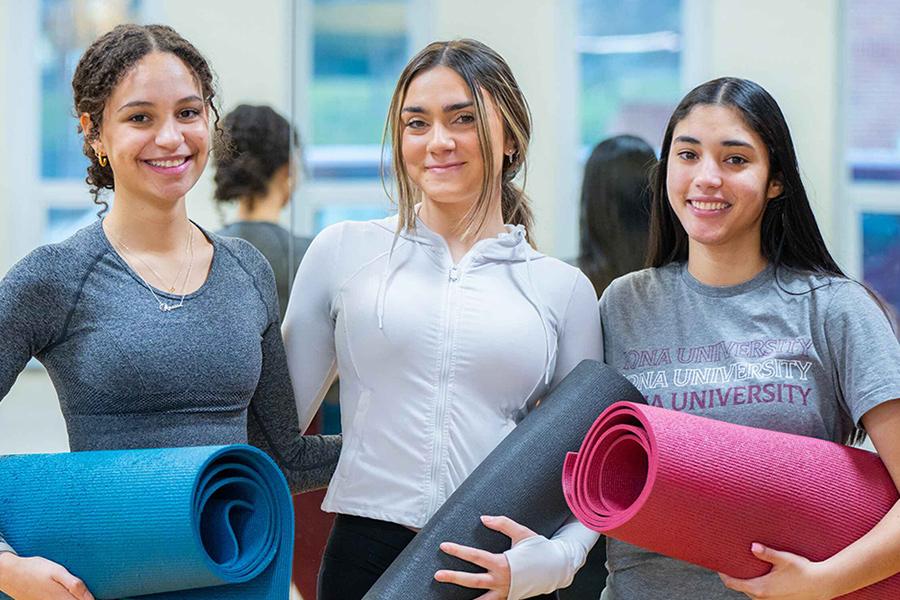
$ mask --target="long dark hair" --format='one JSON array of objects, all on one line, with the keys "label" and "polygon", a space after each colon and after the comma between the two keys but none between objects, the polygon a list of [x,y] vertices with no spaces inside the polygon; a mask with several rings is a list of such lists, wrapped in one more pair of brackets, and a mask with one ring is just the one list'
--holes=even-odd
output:
[{"label": "long dark hair", "polygon": [[652,147],[641,138],[630,135],[621,135],[604,140],[594,148],[585,166],[581,197],[579,268],[589,277],[599,297],[613,279],[640,268],[644,260],[643,254],[647,244],[649,228],[650,198],[649,174],[656,161],[656,155]]},{"label": "long dark hair", "polygon": [[[670,205],[666,187],[669,152],[675,127],[696,105],[716,105],[732,108],[741,115],[746,125],[760,136],[766,147],[770,164],[769,181],[777,180],[783,185],[781,194],[767,202],[761,222],[761,252],[774,269],[776,283],[782,266],[797,271],[849,279],[836,263],[827,248],[816,221],[800,176],[796,154],[788,126],[781,110],[770,94],[757,83],[745,79],[726,77],[709,81],[693,89],[678,105],[669,121],[662,144],[660,159],[652,177],[653,195],[650,238],[646,266],[660,267],[676,261],[686,261],[688,257],[688,236]],[[845,416],[842,426],[845,443],[854,444],[865,439],[865,432]],[[782,288],[787,294],[798,295],[812,291],[795,292]]]},{"label": "long dark hair", "polygon": [[[495,51],[480,41],[469,39],[432,42],[411,59],[400,75],[391,100],[385,127],[384,142],[392,141],[392,163],[397,185],[397,202],[399,209],[399,229],[412,229],[415,224],[414,204],[421,199],[421,193],[409,177],[402,158],[402,130],[401,111],[408,87],[416,76],[437,66],[449,67],[464,80],[472,95],[484,170],[481,193],[469,213],[458,226],[465,237],[477,233],[484,225],[490,210],[489,202],[496,176],[501,179],[501,209],[504,222],[524,225],[530,243],[534,244],[532,227],[533,218],[529,200],[522,189],[512,182],[518,173],[526,170],[526,156],[532,128],[531,115],[527,102],[506,61]],[[504,156],[500,174],[495,172],[482,90],[490,95],[503,123],[505,135],[514,142],[515,152],[511,157]]]},{"label": "long dark hair", "polygon": [[662,144],[660,159],[652,177],[653,199],[651,214],[651,228],[646,266],[659,267],[675,261],[686,261],[688,254],[688,237],[669,203],[666,185],[669,154],[674,128],[696,105],[718,105],[735,109],[742,117],[749,128],[759,135],[767,149],[770,167],[769,178],[782,183],[782,193],[768,202],[762,216],[761,235],[761,254],[777,269],[782,266],[801,271],[847,278],[828,251],[817,224],[801,179],[796,155],[788,125],[777,103],[767,91],[755,82],[741,78],[725,77],[706,82],[690,91],[676,108],[669,121]]}]

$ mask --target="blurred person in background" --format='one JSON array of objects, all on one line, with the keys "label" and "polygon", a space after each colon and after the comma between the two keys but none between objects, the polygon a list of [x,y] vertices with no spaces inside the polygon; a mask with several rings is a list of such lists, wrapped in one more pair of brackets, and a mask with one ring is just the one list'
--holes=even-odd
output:
[{"label": "blurred person in background", "polygon": [[620,135],[604,140],[595,146],[585,165],[581,196],[580,247],[577,265],[590,279],[599,297],[613,279],[643,267],[649,233],[650,205],[650,173],[656,162],[656,154],[650,145],[641,138],[630,135]]},{"label": "blurred person in background", "polygon": [[242,104],[226,115],[222,123],[225,143],[213,152],[216,166],[214,199],[220,203],[237,202],[236,220],[219,231],[220,235],[245,239],[255,246],[269,262],[275,275],[282,319],[290,292],[290,283],[310,243],[310,238],[296,236],[279,224],[283,209],[288,206],[294,189],[298,170],[294,158],[300,154],[298,135],[287,120],[270,107]]}]

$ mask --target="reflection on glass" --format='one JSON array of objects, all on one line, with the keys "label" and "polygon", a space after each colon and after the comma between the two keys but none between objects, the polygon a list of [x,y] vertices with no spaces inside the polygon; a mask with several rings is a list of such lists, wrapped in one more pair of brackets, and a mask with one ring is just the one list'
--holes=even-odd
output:
[{"label": "reflection on glass", "polygon": [[626,2],[607,0],[579,0],[579,26],[577,46],[579,53],[582,85],[580,103],[580,138],[583,145],[589,146],[608,136],[623,133],[639,135],[659,147],[666,121],[680,98],[681,0],[645,0]]},{"label": "reflection on glass", "polygon": [[896,314],[900,315],[900,214],[862,213],[863,244],[863,280],[891,304]]},{"label": "reflection on glass", "polygon": [[39,52],[41,79],[41,176],[46,179],[62,179],[83,178],[88,161],[82,154],[82,140],[76,129],[76,123],[73,117],[71,80],[78,62],[84,50],[96,37],[122,22],[136,22],[141,4],[141,0],[41,0],[41,22]]},{"label": "reflection on glass", "polygon": [[382,134],[386,113],[393,87],[409,55],[406,21],[407,0],[314,0],[313,35],[313,77],[309,88],[312,123],[308,160],[314,178],[377,178]]}]

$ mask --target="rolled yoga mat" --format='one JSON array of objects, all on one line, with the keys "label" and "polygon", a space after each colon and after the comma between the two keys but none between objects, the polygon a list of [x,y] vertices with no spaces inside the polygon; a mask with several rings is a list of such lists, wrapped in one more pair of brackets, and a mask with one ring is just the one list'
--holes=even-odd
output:
[{"label": "rolled yoga mat", "polygon": [[21,556],[39,555],[61,564],[83,580],[98,600],[132,598],[159,600],[288,600],[290,592],[293,522],[290,493],[281,471],[264,452],[249,446],[194,447],[190,448],[84,452],[46,455],[21,455],[0,457],[0,532]]},{"label": "rolled yoga mat", "polygon": [[459,600],[476,598],[485,592],[434,581],[433,576],[437,570],[446,569],[474,572],[482,571],[479,567],[445,554],[438,549],[441,542],[451,541],[499,554],[510,548],[509,538],[482,525],[480,515],[505,515],[549,538],[571,515],[562,493],[559,476],[566,453],[577,449],[591,424],[604,409],[619,400],[643,401],[642,395],[623,377],[608,366],[592,361],[583,361],[546,396],[488,456],[447,500],[365,596],[365,600]]},{"label": "rolled yoga mat", "polygon": [[[818,561],[831,556],[869,531],[899,499],[896,487],[877,454],[818,439],[731,424],[684,413],[626,402],[609,407],[594,423],[577,453],[570,454],[565,461],[563,485],[569,506],[578,519],[588,527],[612,537],[676,559],[741,578],[757,577],[770,571],[771,565],[754,557],[749,548],[754,541]],[[900,576],[896,576],[843,597],[857,600],[883,600],[900,598]]]}]

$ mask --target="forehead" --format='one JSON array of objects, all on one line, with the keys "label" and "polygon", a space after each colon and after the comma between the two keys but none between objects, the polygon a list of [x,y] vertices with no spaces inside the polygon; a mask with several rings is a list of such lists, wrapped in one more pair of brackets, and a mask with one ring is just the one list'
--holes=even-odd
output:
[{"label": "forehead", "polygon": [[757,149],[762,149],[764,144],[761,138],[754,130],[749,127],[741,114],[737,109],[728,106],[700,104],[693,107],[686,116],[677,123],[673,133],[673,138],[680,136],[687,136],[697,139],[703,144],[719,144],[725,140],[739,140],[749,143]]},{"label": "forehead", "polygon": [[462,77],[455,71],[445,66],[436,66],[418,74],[413,78],[408,86],[404,105],[426,105],[430,103],[446,104],[473,100],[471,91]]},{"label": "forehead", "polygon": [[122,104],[137,100],[156,102],[181,99],[193,95],[203,97],[199,83],[193,73],[183,61],[172,53],[164,52],[154,52],[144,56],[130,69],[113,90],[108,105],[115,110]]}]

